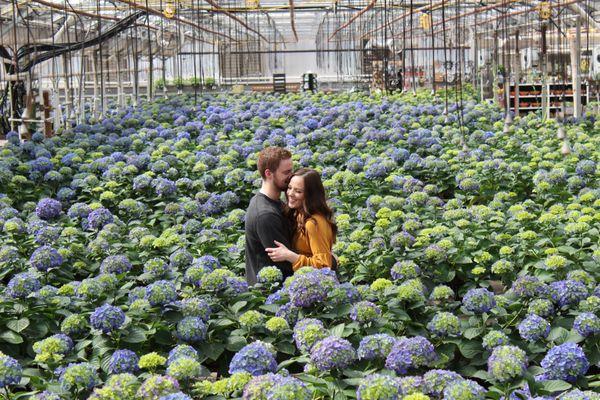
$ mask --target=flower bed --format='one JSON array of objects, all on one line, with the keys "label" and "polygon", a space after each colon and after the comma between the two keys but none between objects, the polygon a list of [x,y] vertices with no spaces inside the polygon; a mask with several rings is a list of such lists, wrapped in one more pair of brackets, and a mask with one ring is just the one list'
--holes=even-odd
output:
[{"label": "flower bed", "polygon": [[[443,101],[421,92],[416,96],[368,97],[360,94],[208,97],[195,106],[189,98],[162,100],[73,127],[48,140],[36,133],[30,142],[19,144],[12,134],[0,153],[0,386],[9,398],[148,399],[226,398],[267,399],[357,398],[362,399],[598,399],[600,350],[600,244],[600,125],[592,115],[567,125],[571,153],[563,157],[556,123],[532,115],[517,119],[505,133],[500,110],[469,100],[460,113],[453,105],[445,117]],[[283,283],[278,269],[264,268],[256,286],[249,288],[243,277],[243,227],[245,207],[260,181],[256,168],[256,153],[266,145],[284,145],[293,152],[295,165],[320,169],[335,210],[339,233],[335,249],[340,265],[339,275],[306,267]]]}]

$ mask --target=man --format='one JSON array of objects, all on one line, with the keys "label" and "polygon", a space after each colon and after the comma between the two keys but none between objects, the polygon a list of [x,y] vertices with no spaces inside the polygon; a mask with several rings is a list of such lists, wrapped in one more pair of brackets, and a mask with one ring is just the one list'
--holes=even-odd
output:
[{"label": "man", "polygon": [[285,218],[282,211],[284,204],[281,200],[281,192],[286,190],[288,182],[293,170],[292,155],[288,150],[280,147],[268,147],[261,151],[258,158],[258,169],[262,179],[262,185],[260,190],[251,200],[245,216],[245,254],[246,276],[248,284],[252,285],[257,282],[257,274],[259,270],[266,266],[276,265],[283,273],[284,277],[291,276],[293,272],[291,264],[287,262],[272,262],[264,249],[276,246],[275,241],[280,242],[290,249],[291,237],[291,230],[289,224]]}]

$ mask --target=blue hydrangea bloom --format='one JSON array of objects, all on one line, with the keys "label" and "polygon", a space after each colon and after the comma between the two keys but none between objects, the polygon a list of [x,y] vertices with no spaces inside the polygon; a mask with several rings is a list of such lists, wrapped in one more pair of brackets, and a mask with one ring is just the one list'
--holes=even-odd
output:
[{"label": "blue hydrangea bloom", "polygon": [[556,346],[549,350],[541,362],[541,366],[545,371],[543,375],[545,379],[557,379],[564,380],[568,382],[575,382],[578,377],[585,375],[590,365],[584,352],[580,346],[574,343],[564,343],[564,344]]},{"label": "blue hydrangea bloom", "polygon": [[573,280],[562,280],[553,282],[550,285],[550,292],[553,300],[561,307],[576,305],[582,300],[584,300],[588,295],[588,288],[581,282]]},{"label": "blue hydrangea bloom", "polygon": [[121,328],[125,321],[125,313],[118,307],[105,304],[94,310],[90,317],[90,323],[93,328],[100,330],[104,333],[110,333]]},{"label": "blue hydrangea bloom", "polygon": [[6,388],[13,385],[17,385],[20,381],[22,376],[22,368],[18,361],[11,357],[0,352],[0,388]]},{"label": "blue hydrangea bloom", "polygon": [[550,323],[543,318],[535,314],[530,314],[518,325],[519,335],[525,340],[533,342],[543,339],[547,337],[550,331]]},{"label": "blue hydrangea bloom", "polygon": [[207,331],[207,327],[202,318],[198,317],[186,317],[177,323],[177,337],[184,341],[189,342],[200,342],[204,340],[206,336]]},{"label": "blue hydrangea bloom", "polygon": [[175,286],[173,282],[165,280],[161,280],[153,283],[147,286],[146,289],[145,297],[149,302],[152,306],[161,305],[165,305],[173,302],[177,300],[177,291]]},{"label": "blue hydrangea bloom", "polygon": [[130,271],[132,267],[131,263],[126,256],[122,255],[113,255],[105,258],[100,265],[100,269],[102,273],[110,273],[119,274]]},{"label": "blue hydrangea bloom", "polygon": [[277,368],[277,363],[267,344],[257,341],[246,346],[236,353],[233,357],[229,367],[229,373],[232,374],[239,372],[247,372],[254,376],[262,375],[271,372],[275,372]]},{"label": "blue hydrangea bloom", "polygon": [[88,214],[87,219],[83,221],[82,225],[83,229],[98,230],[104,227],[105,225],[113,222],[114,218],[111,212],[107,209],[103,207],[99,207]]},{"label": "blue hydrangea bloom", "polygon": [[387,334],[374,334],[363,337],[360,342],[357,352],[358,359],[372,360],[377,359],[386,359],[397,339]]},{"label": "blue hydrangea bloom", "polygon": [[116,350],[111,356],[108,363],[108,374],[135,373],[139,370],[138,365],[139,358],[136,353],[130,350],[125,349],[123,350]]},{"label": "blue hydrangea bloom", "polygon": [[40,289],[41,284],[37,276],[30,272],[25,272],[14,275],[10,280],[7,285],[5,293],[9,296],[13,298],[24,298],[36,291]]},{"label": "blue hydrangea bloom", "polygon": [[406,374],[410,368],[416,368],[429,365],[437,359],[434,346],[424,337],[419,336],[411,338],[400,338],[392,348],[386,360],[386,368],[394,370],[399,374]]},{"label": "blue hydrangea bloom", "polygon": [[29,261],[33,267],[40,271],[48,271],[49,269],[58,267],[62,264],[63,260],[62,256],[58,252],[57,250],[49,246],[41,246],[34,251],[31,256]]},{"label": "blue hydrangea bloom", "polygon": [[483,288],[476,289],[472,289],[467,292],[463,298],[463,304],[465,308],[469,311],[476,313],[483,313],[488,312],[495,307],[496,303],[493,293]]},{"label": "blue hydrangea bloom", "polygon": [[49,220],[55,218],[59,216],[62,210],[61,202],[50,198],[43,198],[37,203],[35,211],[38,217],[43,220]]},{"label": "blue hydrangea bloom", "polygon": [[330,336],[317,342],[310,350],[310,360],[319,370],[324,371],[336,368],[341,369],[345,368],[352,364],[356,359],[356,353],[350,342],[345,339],[334,336]]},{"label": "blue hydrangea bloom", "polygon": [[577,333],[584,337],[600,334],[600,318],[595,314],[591,312],[583,312],[575,318],[574,322],[573,327]]},{"label": "blue hydrangea bloom", "polygon": [[167,366],[171,364],[174,360],[180,357],[188,357],[194,359],[198,359],[198,352],[192,346],[183,344],[184,345],[177,345],[169,352],[167,360]]}]

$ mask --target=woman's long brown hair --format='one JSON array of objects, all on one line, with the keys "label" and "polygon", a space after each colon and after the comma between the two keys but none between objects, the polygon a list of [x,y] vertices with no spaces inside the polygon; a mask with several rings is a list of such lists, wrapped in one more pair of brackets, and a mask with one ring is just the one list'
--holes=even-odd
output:
[{"label": "woman's long brown hair", "polygon": [[304,199],[302,207],[298,209],[290,209],[286,203],[285,210],[285,215],[290,219],[293,233],[304,233],[307,221],[315,214],[320,214],[324,216],[330,225],[333,233],[333,241],[335,242],[337,231],[337,226],[334,221],[334,214],[332,209],[328,205],[325,190],[319,173],[312,169],[304,168],[300,168],[293,173],[290,180],[294,177],[302,177],[304,184]]}]

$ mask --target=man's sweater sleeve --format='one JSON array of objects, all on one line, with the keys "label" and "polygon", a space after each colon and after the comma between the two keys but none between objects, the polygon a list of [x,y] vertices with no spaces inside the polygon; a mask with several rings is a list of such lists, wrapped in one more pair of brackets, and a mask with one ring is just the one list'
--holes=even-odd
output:
[{"label": "man's sweater sleeve", "polygon": [[[282,215],[280,215],[274,212],[266,212],[260,214],[257,221],[257,234],[262,245],[263,249],[276,247],[274,242],[275,240],[283,244],[289,249],[291,246],[288,229]],[[273,264],[280,268],[285,273],[290,274],[293,272],[291,263],[286,261],[277,263],[273,262]]]}]

